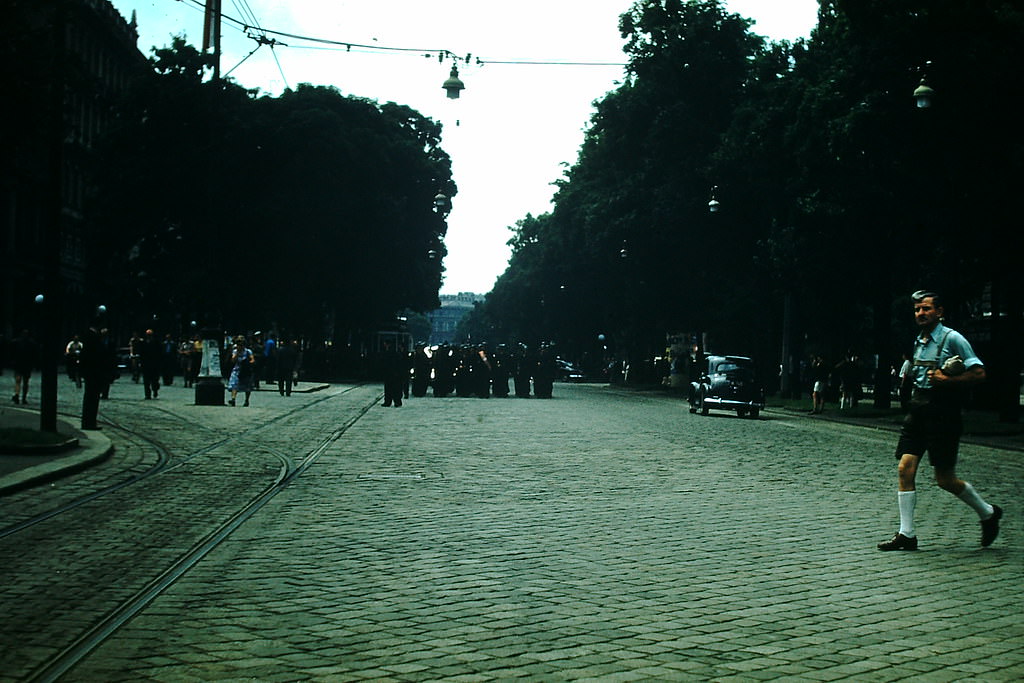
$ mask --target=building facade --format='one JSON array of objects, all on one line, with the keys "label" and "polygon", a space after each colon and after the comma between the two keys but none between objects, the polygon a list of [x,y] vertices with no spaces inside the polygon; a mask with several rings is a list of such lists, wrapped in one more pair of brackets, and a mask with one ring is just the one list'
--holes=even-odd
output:
[{"label": "building facade", "polygon": [[137,47],[138,34],[135,19],[125,20],[107,0],[57,0],[51,3],[34,0],[7,0],[0,50],[8,52],[0,62],[13,96],[9,113],[15,120],[0,137],[5,164],[0,169],[0,233],[3,245],[3,264],[0,277],[0,331],[9,338],[23,327],[38,332],[42,315],[34,297],[43,293],[52,314],[59,317],[62,336],[80,330],[99,302],[90,301],[86,288],[86,244],[89,237],[85,203],[90,189],[89,170],[93,145],[117,116],[117,101],[137,73],[146,68],[146,60]]},{"label": "building facade", "polygon": [[440,295],[441,308],[435,310],[428,314],[431,325],[429,344],[434,345],[445,343],[460,343],[464,341],[456,338],[456,332],[458,324],[466,314],[473,310],[476,305],[484,300],[484,295],[465,292],[454,295]]}]

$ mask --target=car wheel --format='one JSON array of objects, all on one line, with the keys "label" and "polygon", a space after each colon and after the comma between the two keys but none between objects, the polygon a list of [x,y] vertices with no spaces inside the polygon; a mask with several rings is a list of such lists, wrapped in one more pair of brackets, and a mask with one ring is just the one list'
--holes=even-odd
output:
[{"label": "car wheel", "polygon": [[750,417],[753,419],[757,419],[759,416],[759,410],[757,409],[752,409],[750,412]]},{"label": "car wheel", "polygon": [[747,416],[747,409],[738,409],[737,411],[738,417],[742,418]]},{"label": "car wheel", "polygon": [[698,399],[699,409],[702,416],[707,416],[709,413],[709,408],[704,399],[704,395],[702,393]]}]

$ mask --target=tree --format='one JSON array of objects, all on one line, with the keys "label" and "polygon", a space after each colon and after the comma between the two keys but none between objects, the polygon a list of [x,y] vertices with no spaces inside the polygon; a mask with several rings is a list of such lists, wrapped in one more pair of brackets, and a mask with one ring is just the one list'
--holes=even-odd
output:
[{"label": "tree", "polygon": [[442,189],[449,198],[457,194],[447,154],[440,147],[441,126],[406,106],[341,96],[336,89],[303,85],[278,97],[260,97],[227,81],[203,82],[206,58],[178,37],[169,48],[154,51],[153,72],[133,89],[122,124],[102,147],[103,180],[95,202],[97,280],[123,294],[140,316],[190,313],[235,329],[261,329],[275,323],[311,336],[329,338],[349,330],[372,329],[404,309],[421,312],[436,308],[443,269],[445,218],[434,210],[433,197]]}]

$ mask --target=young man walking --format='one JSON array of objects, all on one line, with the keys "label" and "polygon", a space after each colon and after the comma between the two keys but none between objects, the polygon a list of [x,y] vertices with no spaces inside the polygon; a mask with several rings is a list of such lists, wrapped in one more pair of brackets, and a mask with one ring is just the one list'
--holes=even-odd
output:
[{"label": "young man walking", "polygon": [[914,525],[914,511],[916,503],[916,474],[921,457],[927,452],[939,486],[959,498],[978,513],[981,524],[981,546],[988,546],[997,538],[1002,509],[987,503],[970,484],[958,478],[955,471],[962,425],[961,406],[965,389],[985,380],[984,366],[964,336],[942,324],[944,310],[939,296],[933,292],[920,290],[911,295],[916,323],[920,332],[915,342],[910,377],[913,385],[909,412],[904,422],[896,451],[898,462],[898,499],[900,526],[898,533],[890,540],[879,544],[878,549],[885,551],[917,550],[918,542]]}]

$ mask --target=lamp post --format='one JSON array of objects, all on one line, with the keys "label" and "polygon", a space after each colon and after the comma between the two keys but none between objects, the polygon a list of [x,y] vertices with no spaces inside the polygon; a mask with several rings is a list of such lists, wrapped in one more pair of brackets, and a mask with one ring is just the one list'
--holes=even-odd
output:
[{"label": "lamp post", "polygon": [[65,0],[58,0],[53,6],[52,46],[49,147],[48,217],[43,235],[44,293],[35,298],[41,309],[41,354],[40,431],[57,432],[57,375],[58,355],[61,344],[59,339],[62,298],[62,286],[60,272],[61,251],[60,244],[63,221],[63,200],[65,136],[64,124],[65,114],[65,79],[67,7]]}]

